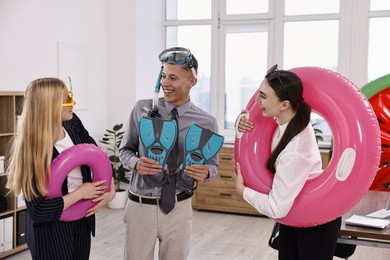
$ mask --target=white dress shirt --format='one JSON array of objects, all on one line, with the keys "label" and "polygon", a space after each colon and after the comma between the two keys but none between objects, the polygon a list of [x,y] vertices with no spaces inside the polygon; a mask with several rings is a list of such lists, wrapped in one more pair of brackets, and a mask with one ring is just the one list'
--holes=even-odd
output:
[{"label": "white dress shirt", "polygon": [[[272,218],[281,218],[287,215],[292,207],[295,200],[305,184],[307,180],[319,176],[322,172],[322,165],[321,158],[318,146],[316,142],[314,131],[310,123],[307,127],[290,141],[285,148],[279,155],[275,163],[275,167],[276,171],[271,189],[269,194],[263,194],[247,187],[244,189],[243,196],[245,200],[261,213]],[[271,150],[275,148],[287,127],[288,123],[278,126],[273,136]]]},{"label": "white dress shirt", "polygon": [[[80,165],[79,167],[78,165],[77,167],[71,170],[68,175],[68,183],[67,181],[68,187],[68,191],[69,193],[73,191],[81,185],[83,184],[83,182]],[[63,129],[65,136],[64,138],[60,140],[55,143],[55,147],[59,153],[63,152],[65,150],[70,147],[74,146],[74,144],[70,137],[68,133],[65,129]]]}]

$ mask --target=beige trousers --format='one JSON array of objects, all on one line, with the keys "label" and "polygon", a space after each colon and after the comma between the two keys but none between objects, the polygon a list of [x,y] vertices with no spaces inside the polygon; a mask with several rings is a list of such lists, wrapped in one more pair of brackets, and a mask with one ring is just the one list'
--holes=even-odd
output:
[{"label": "beige trousers", "polygon": [[159,241],[159,248],[158,255],[160,260],[185,260],[188,258],[189,250],[190,235],[192,228],[192,211],[191,198],[179,202],[176,202],[175,207],[169,214],[165,215],[160,209],[158,205],[151,205],[138,203],[128,200],[125,210],[124,221],[126,225],[126,235],[124,259],[129,260],[154,260],[155,245],[157,240]]}]

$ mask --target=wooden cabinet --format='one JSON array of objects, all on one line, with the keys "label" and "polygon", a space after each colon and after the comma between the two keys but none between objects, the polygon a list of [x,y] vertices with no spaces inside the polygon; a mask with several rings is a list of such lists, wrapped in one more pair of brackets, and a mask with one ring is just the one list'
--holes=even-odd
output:
[{"label": "wooden cabinet", "polygon": [[219,153],[219,162],[218,175],[215,180],[205,183],[199,183],[196,191],[193,197],[192,202],[193,208],[198,209],[210,210],[226,212],[261,215],[237,193],[235,189],[235,183],[233,177],[235,171],[234,150],[233,146],[224,146]]},{"label": "wooden cabinet", "polygon": [[[0,227],[0,242],[4,235],[4,229],[9,229],[12,225],[12,241],[9,245],[6,251],[0,244],[0,259],[27,248],[27,244],[24,242],[18,244],[21,240],[18,239],[17,226],[18,228],[18,219],[20,215],[26,217],[25,210],[26,212],[26,207],[21,205],[21,200],[17,198],[13,195],[8,193],[6,186],[7,177],[5,175],[2,168],[0,168],[0,194],[6,198],[6,211],[0,212],[0,224],[3,224],[3,228]],[[4,158],[6,164],[11,142],[16,132],[16,126],[17,116],[21,114],[23,103],[23,92],[6,92],[0,91],[0,158]],[[6,221],[1,221],[1,219],[8,220]]]},{"label": "wooden cabinet", "polygon": [[[193,209],[198,209],[247,214],[258,215],[262,215],[257,211],[240,196],[235,190],[235,183],[233,177],[235,173],[234,148],[233,145],[229,146],[224,146],[219,153],[219,162],[218,175],[215,180],[207,183],[199,183],[192,200]],[[330,160],[330,150],[320,150],[323,164],[324,169]]]},{"label": "wooden cabinet", "polygon": [[325,169],[327,165],[328,165],[331,158],[331,150],[329,149],[320,149],[321,156],[322,162],[322,168]]}]

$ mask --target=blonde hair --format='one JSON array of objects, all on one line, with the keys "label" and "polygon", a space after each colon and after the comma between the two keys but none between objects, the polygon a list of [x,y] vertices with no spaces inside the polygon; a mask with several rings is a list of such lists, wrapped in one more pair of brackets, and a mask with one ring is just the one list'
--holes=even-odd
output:
[{"label": "blonde hair", "polygon": [[34,197],[47,196],[46,175],[50,173],[50,166],[53,154],[53,147],[55,143],[62,126],[61,121],[62,107],[64,91],[67,87],[62,80],[55,78],[41,78],[33,81],[29,84],[25,92],[24,104],[19,125],[10,150],[9,159],[6,170],[8,176],[7,187],[10,191],[14,191],[17,196],[22,192],[26,200],[31,201]]}]

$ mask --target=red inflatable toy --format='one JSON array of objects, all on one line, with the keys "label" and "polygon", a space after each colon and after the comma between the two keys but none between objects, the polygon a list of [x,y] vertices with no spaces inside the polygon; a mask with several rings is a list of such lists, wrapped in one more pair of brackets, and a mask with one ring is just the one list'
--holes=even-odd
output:
[{"label": "red inflatable toy", "polygon": [[390,167],[388,167],[390,164],[390,74],[389,74],[371,82],[362,88],[362,92],[368,97],[370,102],[377,117],[380,129],[381,143],[381,150],[382,150],[380,163],[379,168],[372,184],[369,190],[388,191],[390,180]]}]

